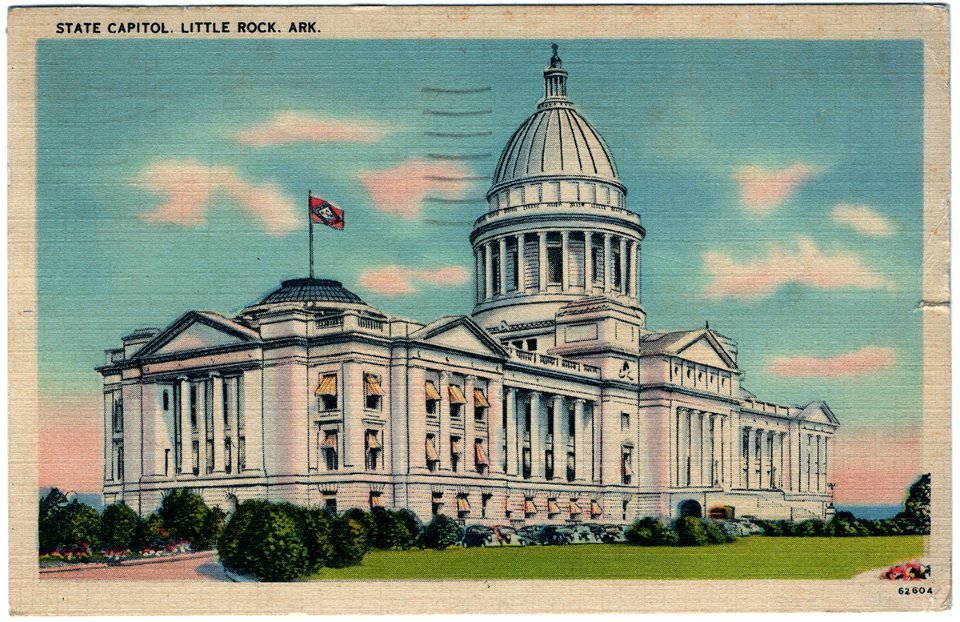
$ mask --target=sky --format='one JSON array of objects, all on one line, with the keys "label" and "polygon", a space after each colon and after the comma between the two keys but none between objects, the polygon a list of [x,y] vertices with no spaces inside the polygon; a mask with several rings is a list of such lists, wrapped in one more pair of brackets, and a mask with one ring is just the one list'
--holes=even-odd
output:
[{"label": "sky", "polygon": [[[468,237],[472,224],[486,209],[484,197],[501,148],[542,96],[542,70],[550,61],[550,40],[129,40],[40,40],[37,51],[37,197],[39,370],[42,432],[40,483],[78,491],[100,489],[100,379],[94,368],[121,337],[142,326],[165,327],[189,309],[236,313],[288,279],[307,275],[307,192],[323,197],[347,212],[345,231],[316,228],[316,275],[335,279],[388,314],[420,320],[472,311],[473,263]],[[653,331],[710,327],[737,341],[744,386],[765,400],[800,405],[823,398],[842,421],[831,464],[840,503],[897,503],[920,468],[922,189],[922,44],[918,41],[825,41],[559,40],[571,100],[605,138],[628,192],[627,207],[640,214],[647,233],[642,249],[642,303]]]}]

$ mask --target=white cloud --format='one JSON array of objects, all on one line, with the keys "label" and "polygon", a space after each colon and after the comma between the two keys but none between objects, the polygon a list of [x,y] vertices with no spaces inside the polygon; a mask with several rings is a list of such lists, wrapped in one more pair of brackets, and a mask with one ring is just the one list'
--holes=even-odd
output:
[{"label": "white cloud", "polygon": [[739,185],[741,203],[751,212],[758,215],[765,215],[784,202],[797,190],[802,183],[819,171],[815,168],[807,164],[799,162],[788,167],[780,169],[770,169],[755,165],[742,166],[732,177]]},{"label": "white cloud", "polygon": [[436,286],[450,285],[454,286],[464,284],[469,279],[469,271],[459,266],[449,266],[433,269],[418,269],[394,265],[387,265],[366,270],[361,273],[360,278],[361,285],[370,291],[390,297],[413,293],[419,290],[421,285]]},{"label": "white cloud", "polygon": [[234,167],[205,165],[193,160],[179,160],[170,159],[154,162],[141,171],[133,181],[133,185],[164,196],[165,200],[155,209],[141,214],[140,219],[152,223],[166,223],[189,227],[205,225],[208,208],[217,195],[224,195],[234,204],[247,211],[262,223],[267,233],[274,235],[280,235],[296,229],[299,222],[293,202],[273,183],[254,184],[246,181]]},{"label": "white cloud", "polygon": [[270,121],[238,131],[234,136],[237,142],[258,147],[264,147],[305,142],[324,143],[335,142],[372,143],[380,140],[390,133],[390,128],[386,124],[365,120],[347,120],[323,119],[305,113],[293,112],[284,112],[276,115]]},{"label": "white cloud", "polygon": [[791,248],[778,244],[770,244],[766,256],[747,261],[739,262],[727,253],[718,251],[703,253],[706,273],[712,278],[705,291],[706,296],[713,299],[734,298],[753,300],[769,296],[784,285],[795,283],[818,289],[839,289],[843,288],[878,289],[895,290],[895,284],[886,277],[867,268],[857,254],[844,251],[829,253],[824,252],[808,237],[800,236]]},{"label": "white cloud", "polygon": [[869,346],[854,351],[831,357],[797,356],[778,356],[772,362],[768,371],[775,375],[783,377],[821,378],[839,378],[863,376],[887,370],[894,365],[896,357],[894,348]]},{"label": "white cloud", "polygon": [[831,214],[833,219],[838,223],[845,224],[862,234],[873,237],[887,237],[893,234],[894,228],[890,220],[875,211],[867,205],[858,205],[842,203],[834,207]]},{"label": "white cloud", "polygon": [[416,159],[411,159],[388,169],[368,171],[362,171],[356,174],[357,181],[362,184],[371,198],[374,208],[379,211],[410,219],[419,216],[426,197],[432,195],[454,199],[464,198],[469,190],[471,182],[463,180],[471,175],[471,171],[462,164],[454,162],[433,162]]}]

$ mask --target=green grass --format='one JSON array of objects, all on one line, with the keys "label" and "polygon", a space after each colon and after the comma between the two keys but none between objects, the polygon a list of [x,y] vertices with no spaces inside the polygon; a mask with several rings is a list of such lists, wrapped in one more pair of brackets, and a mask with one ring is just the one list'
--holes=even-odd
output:
[{"label": "green grass", "polygon": [[755,535],[729,544],[704,547],[638,547],[622,544],[614,544],[489,548],[398,551],[370,551],[360,566],[339,569],[325,568],[313,578],[331,580],[433,579],[468,580],[499,579],[846,579],[868,570],[919,557],[923,552],[923,536],[827,538],[760,537]]}]

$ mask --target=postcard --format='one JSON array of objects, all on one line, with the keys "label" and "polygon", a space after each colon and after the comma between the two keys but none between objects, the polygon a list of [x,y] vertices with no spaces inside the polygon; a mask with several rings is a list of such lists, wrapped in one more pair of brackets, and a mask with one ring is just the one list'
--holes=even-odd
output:
[{"label": "postcard", "polygon": [[145,614],[523,613],[938,610],[950,607],[949,141],[947,9],[932,5],[791,5],[787,6],[23,7],[9,10],[10,610],[20,614]]}]

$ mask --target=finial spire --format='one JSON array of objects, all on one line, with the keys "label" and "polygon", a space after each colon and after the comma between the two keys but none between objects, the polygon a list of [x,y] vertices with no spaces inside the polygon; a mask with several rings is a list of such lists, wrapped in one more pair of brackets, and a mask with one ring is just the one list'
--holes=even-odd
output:
[{"label": "finial spire", "polygon": [[562,68],[562,62],[558,54],[558,44],[552,43],[552,49],[553,53],[550,62],[550,68]]},{"label": "finial spire", "polygon": [[566,91],[566,83],[567,73],[562,67],[562,62],[558,54],[558,46],[555,42],[552,46],[553,54],[550,60],[550,66],[544,70],[544,78],[545,82],[544,97],[540,105],[545,106],[565,105],[569,104]]}]

